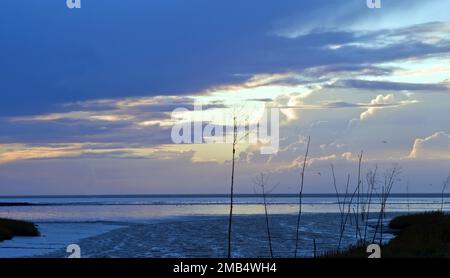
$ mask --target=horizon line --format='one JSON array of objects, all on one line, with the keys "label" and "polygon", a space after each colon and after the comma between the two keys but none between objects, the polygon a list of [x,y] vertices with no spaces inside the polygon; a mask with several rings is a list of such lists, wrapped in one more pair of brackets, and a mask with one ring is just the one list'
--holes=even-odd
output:
[{"label": "horizon line", "polygon": [[[0,195],[0,198],[62,198],[66,197],[77,198],[86,198],[90,197],[93,198],[97,197],[102,198],[127,197],[168,197],[166,198],[175,197],[229,197],[230,193],[148,193],[143,193],[139,194],[54,194],[10,195]],[[413,193],[390,193],[391,197],[409,196],[446,197],[450,197],[450,193],[435,193],[425,192],[419,193],[417,192]],[[302,197],[337,197],[336,193],[303,193]],[[274,193],[270,194],[266,194],[266,196],[277,197],[298,197],[299,193]],[[234,197],[262,197],[262,193],[235,193]],[[373,193],[372,196],[381,196],[381,193]],[[367,196],[370,194],[362,193],[358,196]],[[339,193],[338,196],[345,196],[345,193]]]}]

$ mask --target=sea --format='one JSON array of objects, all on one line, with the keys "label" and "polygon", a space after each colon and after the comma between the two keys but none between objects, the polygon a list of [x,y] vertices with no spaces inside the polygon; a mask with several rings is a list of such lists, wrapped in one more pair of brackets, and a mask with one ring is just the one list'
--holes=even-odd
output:
[{"label": "sea", "polygon": [[[45,257],[59,258],[71,256],[66,247],[76,243],[80,248],[82,257],[101,258],[105,257],[122,258],[154,258],[225,257],[227,252],[230,199],[228,195],[210,195],[113,195],[91,196],[16,196],[0,197],[0,218],[6,218],[32,221],[37,225],[41,235],[37,237],[15,237],[11,240],[0,242],[0,257]],[[310,257],[355,244],[357,240],[384,242],[393,237],[386,224],[395,216],[418,212],[439,210],[450,211],[450,196],[438,194],[391,194],[388,198],[381,223],[383,233],[377,228],[382,197],[374,194],[368,207],[368,196],[355,197],[331,194],[303,194],[301,201],[301,213],[299,221],[299,196],[294,194],[280,194],[267,196],[265,205],[261,195],[238,194],[233,197],[232,232],[232,257],[290,257],[295,256]],[[366,222],[358,215],[368,211],[369,218]],[[340,229],[345,218],[345,230]]]}]

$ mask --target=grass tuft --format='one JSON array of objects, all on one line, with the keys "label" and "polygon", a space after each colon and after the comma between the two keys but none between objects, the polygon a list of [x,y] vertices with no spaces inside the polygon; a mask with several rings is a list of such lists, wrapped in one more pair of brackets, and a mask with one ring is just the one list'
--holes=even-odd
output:
[{"label": "grass tuft", "polygon": [[[388,243],[381,246],[381,256],[384,258],[435,258],[450,257],[450,215],[441,211],[435,211],[431,212],[420,213],[408,215],[399,216],[390,221],[389,228],[396,230],[396,237],[389,241]],[[366,253],[366,246],[370,243],[351,246],[344,250],[327,252],[323,253],[321,257],[330,258],[367,258],[369,254]]]},{"label": "grass tuft", "polygon": [[12,239],[15,236],[39,236],[40,234],[35,224],[26,221],[6,219],[0,218],[0,241]]}]

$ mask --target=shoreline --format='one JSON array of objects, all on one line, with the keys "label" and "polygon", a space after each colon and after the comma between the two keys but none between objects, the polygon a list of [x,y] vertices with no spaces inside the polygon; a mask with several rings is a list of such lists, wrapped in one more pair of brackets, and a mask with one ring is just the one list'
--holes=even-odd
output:
[{"label": "shoreline", "polygon": [[[82,250],[83,257],[100,258],[165,258],[188,257],[224,257],[226,253],[226,235],[227,217],[220,215],[172,217],[145,221],[86,221],[36,222],[42,232],[42,236],[37,238],[29,237],[19,237],[0,243],[0,257],[33,257],[60,258],[66,256],[65,247],[70,244],[79,244]],[[301,257],[313,257],[313,241],[317,242],[317,252],[326,257],[368,257],[364,248],[355,247],[354,229],[350,225],[345,233],[341,253],[336,255],[335,251],[337,238],[336,213],[306,213],[302,217],[300,249]],[[267,238],[264,228],[264,215],[233,215],[233,257],[244,258],[268,257]],[[274,253],[276,257],[292,257],[292,242],[295,232],[295,214],[272,214],[269,218],[273,239]],[[383,228],[382,254],[386,257],[396,257],[389,254],[391,242],[396,241],[404,231],[406,224],[394,224],[400,219],[400,223],[408,223],[423,215],[421,222],[430,223],[427,219],[433,212],[423,213],[389,213]],[[404,246],[418,245],[403,236],[400,240]],[[403,253],[401,257],[414,257],[414,253]],[[369,224],[369,232],[374,229]],[[444,220],[450,222],[450,216]]]},{"label": "shoreline", "polygon": [[8,219],[4,218],[0,218],[0,242],[14,238],[16,236],[24,236],[33,237],[40,236],[40,233],[37,227],[34,223],[28,221]]},{"label": "shoreline", "polygon": [[10,207],[23,206],[30,206],[35,205],[35,204],[27,202],[0,202],[0,207],[5,207],[12,206]]},{"label": "shoreline", "polygon": [[63,258],[67,257],[66,248],[69,244],[76,244],[84,239],[94,237],[125,226],[124,224],[105,222],[40,222],[38,221],[34,223],[39,227],[40,236],[32,237],[17,236],[11,239],[0,242],[0,258],[23,258],[46,257],[46,254],[59,251],[60,255],[55,258]]}]

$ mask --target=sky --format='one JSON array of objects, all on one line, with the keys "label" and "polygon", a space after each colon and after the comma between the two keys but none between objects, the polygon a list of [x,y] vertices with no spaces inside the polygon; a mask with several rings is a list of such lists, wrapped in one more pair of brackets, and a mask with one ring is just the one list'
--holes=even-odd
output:
[{"label": "sky", "polygon": [[[0,195],[131,194],[229,193],[231,167],[231,143],[174,144],[171,135],[173,126],[180,120],[204,121],[199,125],[227,124],[237,110],[243,118],[260,113],[266,108],[279,108],[279,151],[273,154],[260,154],[261,143],[238,142],[236,163],[236,193],[255,193],[255,177],[262,173],[269,174],[271,183],[278,184],[275,193],[294,193],[298,191],[301,169],[309,135],[311,139],[306,171],[305,193],[333,193],[331,165],[335,168],[338,189],[343,192],[349,175],[351,187],[357,182],[359,156],[362,152],[362,181],[366,184],[366,172],[378,170],[377,190],[381,190],[385,174],[394,167],[402,169],[392,192],[440,192],[442,183],[450,173],[450,3],[446,0],[383,0],[381,9],[368,9],[365,0],[286,0],[282,1],[254,0],[241,1],[179,0],[82,0],[81,9],[68,9],[64,0],[33,1],[9,0],[1,2],[0,14]],[[191,111],[200,103],[204,109],[201,115]],[[186,109],[185,113],[171,113],[178,108]]]}]

